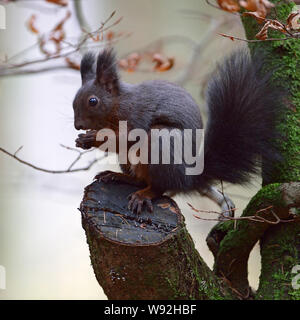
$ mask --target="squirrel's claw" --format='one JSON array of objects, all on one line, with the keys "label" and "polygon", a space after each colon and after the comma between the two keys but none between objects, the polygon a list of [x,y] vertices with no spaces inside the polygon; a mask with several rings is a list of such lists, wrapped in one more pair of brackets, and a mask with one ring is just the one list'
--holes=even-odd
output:
[{"label": "squirrel's claw", "polygon": [[116,180],[115,177],[116,179],[116,173],[112,171],[108,170],[101,172],[94,177],[94,180],[100,180],[105,183],[106,183]]},{"label": "squirrel's claw", "polygon": [[129,198],[128,209],[134,213],[138,214],[142,214],[141,213],[144,206],[151,214],[153,211],[153,207],[151,199],[150,199],[144,195],[143,194],[142,192],[138,191],[137,192],[130,194],[128,198]]},{"label": "squirrel's claw", "polygon": [[145,186],[145,183],[129,175],[123,173],[110,171],[111,170],[107,170],[102,172],[101,172],[94,177],[94,180],[100,180],[105,183],[113,182],[117,182],[124,183],[136,186],[141,187]]},{"label": "squirrel's claw", "polygon": [[[231,199],[226,196],[225,196],[223,201],[220,206],[221,206],[221,209],[225,217],[234,217],[235,212],[236,208],[234,203],[233,203]],[[219,219],[222,220],[222,218]]]}]

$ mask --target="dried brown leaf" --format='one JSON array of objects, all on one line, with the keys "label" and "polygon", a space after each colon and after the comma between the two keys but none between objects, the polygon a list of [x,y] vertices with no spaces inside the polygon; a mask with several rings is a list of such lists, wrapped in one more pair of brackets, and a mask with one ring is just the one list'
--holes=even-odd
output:
[{"label": "dried brown leaf", "polygon": [[27,24],[29,29],[32,33],[39,34],[39,30],[35,27],[36,17],[37,16],[33,14],[30,18]]},{"label": "dried brown leaf", "polygon": [[268,30],[271,29],[279,31],[283,33],[285,33],[286,32],[285,27],[283,24],[276,20],[268,20],[262,28],[256,35],[256,38],[260,40],[266,40],[268,37]]},{"label": "dried brown leaf", "polygon": [[66,16],[54,27],[52,31],[57,31],[62,29],[65,23],[71,16],[71,11],[67,11]]},{"label": "dried brown leaf", "polygon": [[47,2],[62,6],[67,6],[68,4],[68,0],[44,0]]},{"label": "dried brown leaf", "polygon": [[260,40],[266,40],[268,37],[268,21],[256,35],[256,38]]},{"label": "dried brown leaf", "polygon": [[259,24],[263,23],[265,20],[265,18],[260,16],[258,12],[245,12],[244,11],[243,16],[249,16],[254,17]]},{"label": "dried brown leaf", "polygon": [[226,11],[231,12],[238,12],[240,9],[240,7],[236,0],[219,0],[217,1],[220,8]]},{"label": "dried brown leaf", "polygon": [[165,56],[159,53],[155,53],[153,56],[153,57],[152,61],[156,63],[154,67],[155,72],[156,71],[163,72],[169,70],[173,67],[174,63],[174,58],[168,57]]},{"label": "dried brown leaf", "polygon": [[112,31],[108,31],[106,35],[106,40],[109,41],[113,40],[115,36],[115,33]]},{"label": "dried brown leaf", "polygon": [[242,1],[243,0],[239,1],[240,6],[241,6],[247,10],[253,12],[257,11],[258,5],[259,0],[246,0]]},{"label": "dried brown leaf", "polygon": [[69,57],[66,57],[65,60],[69,67],[76,70],[80,70],[80,64],[71,60]]},{"label": "dried brown leaf", "polygon": [[128,72],[134,72],[136,69],[141,59],[141,55],[135,52],[133,53],[132,53],[125,58],[120,60],[119,63],[119,65],[120,67]]},{"label": "dried brown leaf", "polygon": [[119,60],[119,67],[123,69],[127,69],[128,68],[128,64],[127,59],[123,59]]},{"label": "dried brown leaf", "polygon": [[290,14],[287,19],[287,27],[292,30],[296,30],[300,29],[300,10],[296,11],[298,12],[294,12],[290,13]]},{"label": "dried brown leaf", "polygon": [[258,17],[262,18],[266,18],[267,15],[271,8],[275,7],[274,6],[270,1],[266,0],[240,0],[239,3],[242,7],[251,12],[255,12]]}]

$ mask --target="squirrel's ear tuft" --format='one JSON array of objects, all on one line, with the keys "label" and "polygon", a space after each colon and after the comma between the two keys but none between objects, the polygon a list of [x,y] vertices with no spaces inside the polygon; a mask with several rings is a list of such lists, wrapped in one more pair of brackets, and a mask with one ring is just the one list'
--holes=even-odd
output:
[{"label": "squirrel's ear tuft", "polygon": [[82,84],[83,84],[87,81],[92,79],[95,78],[95,71],[94,67],[95,59],[95,55],[91,52],[87,52],[83,57],[81,61],[80,70],[81,74]]},{"label": "squirrel's ear tuft", "polygon": [[116,57],[113,50],[111,49],[106,49],[99,53],[97,61],[96,80],[97,82],[109,92],[115,95],[119,93],[119,79],[117,69],[117,64]]}]

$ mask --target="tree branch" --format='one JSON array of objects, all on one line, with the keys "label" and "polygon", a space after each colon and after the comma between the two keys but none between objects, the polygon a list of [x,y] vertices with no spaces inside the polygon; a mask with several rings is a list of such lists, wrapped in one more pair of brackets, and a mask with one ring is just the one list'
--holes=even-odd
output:
[{"label": "tree branch", "polygon": [[[243,220],[239,221],[235,224],[231,221],[221,222],[213,228],[207,238],[207,243],[215,258],[215,271],[217,275],[222,276],[229,280],[233,287],[245,297],[249,294],[248,274],[247,269],[249,255],[252,249],[271,225],[268,221],[272,221],[277,224],[278,219],[283,220],[287,220],[292,216],[294,224],[300,217],[294,216],[290,209],[300,207],[300,182],[292,182],[283,184],[273,184],[263,187],[252,199],[243,213],[242,217],[248,217],[254,214],[266,221],[259,221],[259,222]],[[260,210],[269,206],[273,206],[271,210]]]},{"label": "tree branch", "polygon": [[[88,43],[88,40],[94,39],[95,36],[99,34],[109,30],[113,27],[117,25],[121,21],[122,17],[113,22],[109,25],[107,25],[112,18],[115,14],[115,10],[101,25],[98,29],[92,32],[83,31],[83,35],[76,43],[72,43],[64,39],[59,40],[62,45],[58,52],[51,54],[42,50],[43,56],[37,59],[29,60],[14,64],[10,62],[13,58],[9,58],[0,65],[0,76],[23,75],[33,73],[38,73],[40,69],[26,69],[34,65],[43,64],[47,63],[52,60],[65,59],[75,54]],[[41,68],[41,72],[45,72],[54,70],[67,68],[72,69],[72,68],[65,60],[65,65],[57,66],[49,66]],[[49,37],[49,34],[44,34],[39,36],[38,42],[34,45],[22,51],[33,49],[31,48],[38,46],[42,47],[43,41]],[[106,45],[102,42],[97,45]],[[51,29],[50,34],[54,31]]]},{"label": "tree branch", "polygon": [[87,166],[79,168],[73,169],[74,165],[80,160],[83,155],[89,152],[93,151],[93,149],[85,151],[82,152],[77,149],[68,147],[61,145],[63,147],[68,149],[69,150],[75,151],[79,154],[78,155],[72,162],[67,169],[61,170],[55,170],[42,168],[18,157],[17,153],[23,148],[21,147],[13,154],[6,150],[1,147],[0,146],[0,151],[11,157],[19,162],[36,170],[41,171],[46,173],[57,174],[74,173],[82,171],[87,171],[95,164],[99,161],[101,161],[106,155],[97,159],[95,159],[88,164]]}]

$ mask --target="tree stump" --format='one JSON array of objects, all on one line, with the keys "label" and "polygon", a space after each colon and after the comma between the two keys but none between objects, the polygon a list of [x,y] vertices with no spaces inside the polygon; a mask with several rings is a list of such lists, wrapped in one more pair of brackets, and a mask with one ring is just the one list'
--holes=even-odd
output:
[{"label": "tree stump", "polygon": [[195,249],[193,241],[186,229],[184,222],[184,218],[175,202],[167,196],[154,200],[154,213],[149,213],[145,210],[139,215],[134,214],[127,209],[129,195],[137,190],[137,187],[121,183],[104,183],[100,181],[96,181],[85,188],[84,197],[80,207],[82,215],[82,225],[85,230],[90,251],[91,260],[95,275],[100,285],[109,299],[211,299],[213,295],[220,298],[222,294],[218,288],[215,277]]}]

